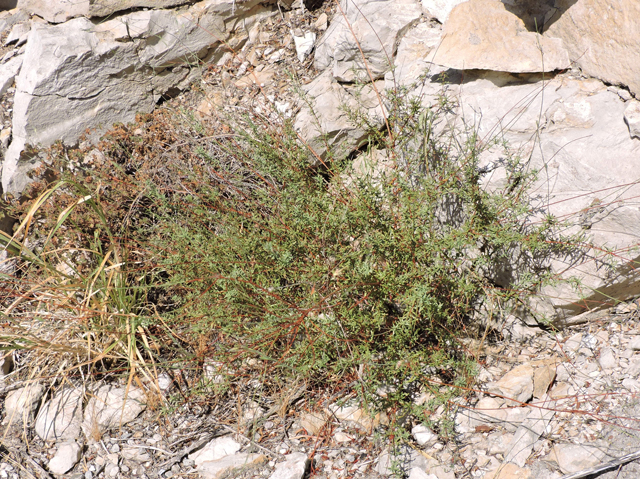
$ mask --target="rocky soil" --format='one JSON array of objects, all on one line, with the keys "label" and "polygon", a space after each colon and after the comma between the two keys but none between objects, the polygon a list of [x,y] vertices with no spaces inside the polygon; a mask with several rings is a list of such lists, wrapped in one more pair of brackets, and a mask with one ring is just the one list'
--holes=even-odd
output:
[{"label": "rocky soil", "polygon": [[[137,387],[125,393],[126,385],[91,392],[80,384],[59,389],[34,388],[34,382],[13,382],[14,374],[3,376],[3,460],[0,466],[0,478],[49,478],[63,475],[67,478],[227,478],[359,478],[407,476],[413,478],[558,478],[586,471],[590,478],[637,478],[640,474],[640,381],[640,310],[637,303],[622,304],[603,318],[558,332],[512,326],[512,337],[501,341],[464,340],[470,354],[478,359],[480,367],[476,389],[431,413],[434,420],[449,415],[455,422],[453,435],[445,437],[407,419],[411,436],[395,443],[384,437],[386,414],[370,417],[360,405],[350,403],[346,392],[332,396],[308,390],[304,385],[291,386],[277,405],[258,380],[247,381],[241,404],[209,405],[189,400],[173,373],[160,376],[163,393],[175,407],[169,412],[147,406]],[[428,411],[431,393],[425,391],[415,399]],[[114,392],[106,401],[105,391]],[[43,378],[37,385],[47,385]]]}]

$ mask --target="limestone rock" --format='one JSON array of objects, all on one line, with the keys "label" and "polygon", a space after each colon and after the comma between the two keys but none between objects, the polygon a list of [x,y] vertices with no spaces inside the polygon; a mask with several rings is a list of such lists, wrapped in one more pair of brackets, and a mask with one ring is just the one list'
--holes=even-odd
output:
[{"label": "limestone rock", "polygon": [[301,62],[304,62],[309,53],[313,50],[316,38],[316,34],[313,32],[307,32],[302,36],[293,36],[298,60]]},{"label": "limestone rock", "polygon": [[429,428],[421,424],[418,424],[413,427],[411,431],[412,435],[418,444],[418,445],[423,446],[427,445],[428,443],[437,439],[437,435],[432,432]]},{"label": "limestone rock", "polygon": [[186,4],[195,2],[197,0],[57,0],[53,1],[49,0],[19,0],[18,7],[23,11],[40,16],[50,23],[62,23],[74,18],[82,16],[87,17],[107,17],[117,12],[139,7],[164,8]]},{"label": "limestone rock", "polygon": [[487,473],[483,478],[488,479],[512,479],[516,478],[525,479],[531,477],[531,473],[530,469],[526,468],[521,468],[511,463],[505,463],[499,467]]},{"label": "limestone rock", "polygon": [[54,456],[50,459],[48,466],[51,472],[57,475],[63,475],[73,468],[76,463],[80,460],[82,451],[81,445],[73,441],[71,442],[66,442],[60,445]]},{"label": "limestone rock", "polygon": [[40,408],[35,423],[35,431],[38,436],[45,441],[60,440],[74,440],[80,435],[82,419],[82,414],[83,392],[79,389],[67,388],[60,391],[56,394]]},{"label": "limestone rock", "polygon": [[21,68],[24,56],[20,55],[11,58],[5,63],[0,66],[0,96],[4,95],[4,94],[12,85]]},{"label": "limestone rock", "polygon": [[[558,326],[586,309],[597,308],[613,299],[631,298],[637,291],[640,280],[625,263],[608,262],[602,252],[598,253],[598,245],[624,250],[633,248],[639,235],[640,215],[635,200],[640,194],[640,185],[629,184],[629,178],[640,178],[640,165],[637,161],[638,140],[629,138],[629,131],[623,120],[626,103],[598,80],[584,80],[565,75],[544,82],[544,89],[539,76],[496,74],[492,72],[467,72],[464,87],[458,98],[467,125],[476,125],[482,139],[498,135],[520,152],[521,158],[530,158],[529,166],[541,172],[531,190],[538,192],[538,202],[548,206],[546,211],[573,224],[571,232],[586,234],[586,242],[595,246],[593,250],[586,248],[570,259],[555,258],[550,261],[551,269],[562,277],[574,276],[582,286],[577,289],[564,282],[544,288],[540,296],[530,297],[531,307],[540,315],[545,315]],[[496,167],[481,179],[484,187],[495,192],[504,191],[508,175],[499,158],[501,151],[486,161]],[[507,285],[511,275],[517,275],[517,261],[506,266],[513,273],[495,278],[497,283]],[[602,158],[612,159],[607,168],[603,168]],[[596,194],[603,189],[608,192],[606,197]],[[540,131],[539,142],[530,141]]]},{"label": "limestone rock", "polygon": [[503,399],[491,397],[484,397],[476,404],[474,408],[459,408],[455,418],[456,430],[459,433],[468,433],[474,430],[477,426],[503,422],[506,420],[509,410],[503,407],[505,403]]},{"label": "limestone rock", "polygon": [[18,8],[30,14],[34,14],[44,18],[47,22],[54,23],[60,23],[65,22],[73,18],[88,14],[89,8],[90,0],[58,0],[54,1],[46,0],[19,0],[18,4]]},{"label": "limestone rock", "polygon": [[389,72],[385,75],[385,87],[391,89],[398,85],[408,86],[414,83],[420,83],[420,95],[435,95],[440,92],[441,87],[439,83],[420,82],[420,77],[426,74],[431,77],[439,74],[445,69],[430,62],[442,38],[442,28],[423,21],[410,28],[400,41],[394,63],[395,67],[393,71]]},{"label": "limestone rock", "polygon": [[304,413],[300,418],[300,425],[311,435],[317,435],[321,431],[325,424],[327,420],[324,414],[318,413]]},{"label": "limestone rock", "polygon": [[635,95],[640,95],[640,78],[637,73],[640,69],[640,37],[636,34],[640,29],[640,3],[634,0],[614,0],[603,2],[596,0],[556,0],[555,4],[556,10],[550,14],[545,26],[544,37],[561,39],[569,53],[570,59],[578,65],[584,74],[596,77],[613,85],[626,84]]},{"label": "limestone rock", "polygon": [[89,10],[87,15],[91,17],[106,17],[116,12],[127,10],[133,8],[148,7],[156,9],[172,7],[182,5],[189,3],[194,3],[198,0],[90,0]]},{"label": "limestone rock", "polygon": [[519,404],[528,402],[533,397],[533,379],[534,369],[532,365],[528,364],[524,364],[513,369],[496,382],[488,385],[488,391],[503,396],[506,404],[514,406]]},{"label": "limestone rock", "polygon": [[606,371],[612,371],[618,364],[618,363],[612,349],[610,348],[605,348],[600,352],[599,362],[600,366]]},{"label": "limestone rock", "polygon": [[87,436],[90,436],[97,428],[99,432],[110,429],[119,427],[132,421],[146,408],[145,395],[141,389],[133,387],[127,390],[125,387],[116,387],[109,385],[103,385],[90,395],[84,414],[83,428]]},{"label": "limestone rock", "polygon": [[203,448],[188,456],[189,459],[194,461],[197,466],[199,466],[205,463],[221,459],[224,457],[236,454],[241,449],[241,444],[234,440],[232,435],[227,435],[225,436],[216,438],[207,443]]},{"label": "limestone rock", "polygon": [[[516,431],[504,455],[504,461],[518,465],[520,467],[524,467],[533,450],[534,444],[545,431],[555,413],[553,410],[538,408],[533,408],[529,415]],[[550,408],[554,407],[553,402],[547,402],[542,406]]]},{"label": "limestone rock", "polygon": [[4,43],[5,46],[15,43],[17,47],[26,43],[27,39],[31,26],[27,23],[19,23],[14,25],[6,39]]},{"label": "limestone rock", "polygon": [[489,455],[495,455],[497,454],[504,455],[512,441],[514,437],[514,434],[498,432],[494,432],[489,436],[488,440],[490,440],[488,451]]},{"label": "limestone rock", "polygon": [[550,454],[552,460],[556,461],[563,473],[568,474],[574,473],[597,465],[605,460],[607,456],[606,452],[601,448],[583,445],[563,444],[556,444]]},{"label": "limestone rock", "polygon": [[125,459],[130,460],[136,462],[143,463],[151,460],[151,456],[144,448],[132,447],[125,447],[121,449],[120,455]]},{"label": "limestone rock", "polygon": [[[28,22],[29,20],[29,14],[22,10],[16,8],[11,10],[7,11],[0,12],[0,36],[10,29],[15,25],[19,23]],[[2,6],[2,1],[0,0],[0,9]]]},{"label": "limestone rock", "polygon": [[447,20],[453,8],[459,4],[468,0],[422,0],[422,5],[424,9],[441,23],[444,24]]},{"label": "limestone rock", "polygon": [[332,405],[327,409],[327,413],[344,422],[349,423],[365,431],[370,431],[381,423],[385,422],[385,414],[378,414],[373,417],[360,407],[356,405],[349,405],[340,407],[336,405]]},{"label": "limestone rock", "polygon": [[274,471],[269,478],[276,479],[303,479],[309,464],[309,460],[306,454],[302,453],[294,453],[285,456],[284,462],[276,463]]},{"label": "limestone rock", "polygon": [[[336,80],[343,82],[353,82],[357,80],[365,82],[371,81],[365,63],[374,79],[379,79],[392,67],[397,45],[405,31],[419,19],[422,13],[419,3],[415,0],[341,0],[341,7],[345,17],[338,11],[328,29],[318,42],[315,58],[315,67],[319,70],[329,69]],[[363,59],[361,51],[365,54]]]},{"label": "limestone rock", "polygon": [[37,383],[13,391],[8,394],[4,402],[5,412],[4,423],[17,422],[27,423],[35,414],[39,404],[45,392],[45,387]]},{"label": "limestone rock", "polygon": [[636,351],[640,351],[640,335],[635,335],[637,336],[633,336],[629,342],[628,347],[631,350]]},{"label": "limestone rock", "polygon": [[197,469],[202,478],[234,478],[233,471],[240,471],[247,466],[255,464],[264,463],[266,459],[265,455],[254,453],[240,453],[242,454],[228,455],[216,460],[206,461],[198,465]]},{"label": "limestone rock", "polygon": [[624,112],[624,119],[629,129],[629,134],[632,138],[636,138],[640,139],[640,102],[636,100],[631,100],[626,108]]},{"label": "limestone rock", "polygon": [[[373,116],[381,127],[383,123],[382,108],[379,104],[375,93],[370,86],[365,86],[357,99],[348,89],[339,84],[333,79],[330,71],[326,71],[305,87],[306,94],[311,100],[311,106],[304,105],[296,118],[295,127],[315,154],[311,157],[312,162],[320,164],[318,158],[325,159],[330,149],[337,158],[346,155],[362,145],[367,138],[366,130],[352,124],[344,110],[350,109],[354,111],[362,108]],[[379,85],[379,91],[384,87]]]},{"label": "limestone rock", "polygon": [[420,468],[416,467],[412,467],[409,473],[407,478],[410,479],[422,479],[437,480],[438,478],[437,476],[433,474],[429,474],[424,470]]},{"label": "limestone rock", "polygon": [[533,378],[534,382],[533,397],[537,399],[542,399],[548,391],[549,387],[554,381],[556,374],[556,369],[554,365],[542,365],[534,368],[534,376]]},{"label": "limestone rock", "polygon": [[444,28],[443,39],[434,57],[434,63],[458,70],[476,69],[518,73],[533,72],[548,72],[570,68],[569,55],[559,39],[545,37],[527,30],[523,21],[505,8],[502,2],[491,0],[470,0],[454,7]]},{"label": "limestone rock", "polygon": [[[5,193],[19,194],[29,181],[25,174],[37,164],[22,154],[26,144],[47,146],[58,140],[72,145],[88,130],[92,131],[88,140],[95,140],[115,122],[132,122],[137,112],[152,112],[157,100],[172,87],[184,88],[189,79],[189,64],[216,52],[221,43],[229,39],[235,29],[248,27],[269,10],[259,5],[259,0],[250,0],[237,5],[234,0],[200,2],[186,10],[177,12],[165,10],[136,11],[95,25],[85,17],[77,18],[58,25],[34,24],[29,37],[20,74],[17,78],[13,120],[13,141],[6,153],[2,171],[2,184]],[[64,4],[47,1],[58,8]],[[79,9],[83,2],[73,2]]]}]

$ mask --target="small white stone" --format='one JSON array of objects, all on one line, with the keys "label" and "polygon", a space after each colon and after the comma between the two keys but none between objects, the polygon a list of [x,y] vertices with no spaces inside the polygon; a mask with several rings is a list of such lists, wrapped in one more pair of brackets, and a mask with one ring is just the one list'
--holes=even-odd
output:
[{"label": "small white stone", "polygon": [[437,439],[437,435],[432,432],[429,428],[421,424],[417,424],[412,428],[411,432],[416,441],[420,446],[424,446],[433,440]]},{"label": "small white stone", "polygon": [[121,469],[116,465],[112,464],[108,464],[105,469],[105,476],[109,478],[115,478]]},{"label": "small white stone", "polygon": [[225,436],[214,439],[206,444],[203,448],[191,454],[188,458],[194,461],[197,466],[201,465],[205,462],[218,460],[226,456],[235,454],[241,449],[241,444],[234,440],[232,435],[227,435]]},{"label": "small white stone", "polygon": [[76,463],[81,459],[81,447],[75,442],[69,442],[61,444],[53,458],[49,462],[48,467],[51,472],[57,475],[63,475],[73,468]]},{"label": "small white stone", "polygon": [[294,453],[285,456],[285,461],[276,464],[275,469],[269,478],[274,479],[302,479],[308,466],[309,461],[306,455],[302,453]]},{"label": "small white stone", "polygon": [[627,348],[633,351],[639,351],[640,349],[640,335],[636,335],[631,338]]},{"label": "small white stone", "polygon": [[316,38],[316,34],[313,32],[307,32],[302,36],[293,36],[294,40],[296,49],[297,56],[300,62],[304,62],[304,61],[307,56],[311,51],[313,49]]},{"label": "small white stone", "polygon": [[614,354],[612,348],[604,348],[601,353],[599,360],[601,367],[606,370],[611,370],[617,366],[617,362]]}]

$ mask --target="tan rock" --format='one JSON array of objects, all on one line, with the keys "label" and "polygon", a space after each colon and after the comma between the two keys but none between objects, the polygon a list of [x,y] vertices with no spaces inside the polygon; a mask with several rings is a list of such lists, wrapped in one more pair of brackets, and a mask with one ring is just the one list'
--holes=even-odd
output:
[{"label": "tan rock", "polygon": [[487,473],[483,478],[488,479],[501,479],[524,478],[530,478],[532,472],[527,468],[521,468],[514,464],[510,463],[507,463],[502,465],[498,468]]},{"label": "tan rock", "polygon": [[269,84],[273,79],[275,75],[275,71],[268,67],[260,71],[254,71],[244,76],[238,80],[235,84],[237,88],[244,89],[251,86],[251,85],[256,84],[259,86],[264,86]]},{"label": "tan rock", "polygon": [[518,73],[551,71],[565,69],[570,66],[569,56],[559,39],[545,37],[527,30],[523,21],[514,14],[507,11],[503,3],[492,0],[471,0],[458,5],[453,9],[445,26],[443,40],[434,57],[434,63],[459,70],[476,69]]},{"label": "tan rock", "polygon": [[535,368],[533,382],[534,382],[533,395],[534,398],[541,399],[546,393],[555,378],[556,370],[554,366],[550,365],[546,365]]},{"label": "tan rock", "polygon": [[599,78],[609,83],[627,85],[634,94],[640,94],[640,38],[637,33],[640,29],[640,3],[635,0],[612,0],[604,2],[600,0],[558,0],[554,3],[558,10],[548,20],[544,37],[562,39],[572,62],[576,63],[585,74]]},{"label": "tan rock", "polygon": [[534,384],[533,378],[534,372],[534,367],[529,364],[524,364],[513,369],[496,382],[489,385],[488,390],[492,393],[500,395],[504,397],[507,405],[517,405],[520,403],[524,403],[531,399],[533,394]]},{"label": "tan rock", "polygon": [[327,419],[325,415],[321,413],[304,413],[300,418],[300,424],[309,434],[314,435],[318,434],[322,429],[326,423]]},{"label": "tan rock", "polygon": [[556,444],[549,455],[550,459],[556,462],[559,466],[563,473],[568,474],[575,473],[579,471],[593,467],[604,461],[608,455],[601,448],[583,445],[563,444]]},{"label": "tan rock", "polygon": [[339,420],[350,423],[359,428],[366,431],[369,431],[381,424],[385,424],[388,420],[385,413],[380,413],[373,416],[369,415],[365,410],[355,405],[339,407],[334,405],[327,409],[327,413],[334,416]]}]

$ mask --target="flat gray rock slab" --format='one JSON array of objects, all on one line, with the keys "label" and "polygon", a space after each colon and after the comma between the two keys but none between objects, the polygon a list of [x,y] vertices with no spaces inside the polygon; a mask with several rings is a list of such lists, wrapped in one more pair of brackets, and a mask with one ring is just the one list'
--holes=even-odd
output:
[{"label": "flat gray rock slab", "polygon": [[45,441],[58,440],[73,440],[79,437],[81,432],[82,414],[83,392],[79,389],[67,388],[58,392],[48,401],[41,407],[36,418],[35,427],[36,434]]},{"label": "flat gray rock slab", "polygon": [[117,428],[134,420],[146,407],[146,397],[143,391],[138,388],[133,388],[127,389],[123,387],[116,387],[109,385],[104,385],[91,394],[84,413],[83,429],[87,436],[91,436],[96,429],[100,432],[110,429]]}]

